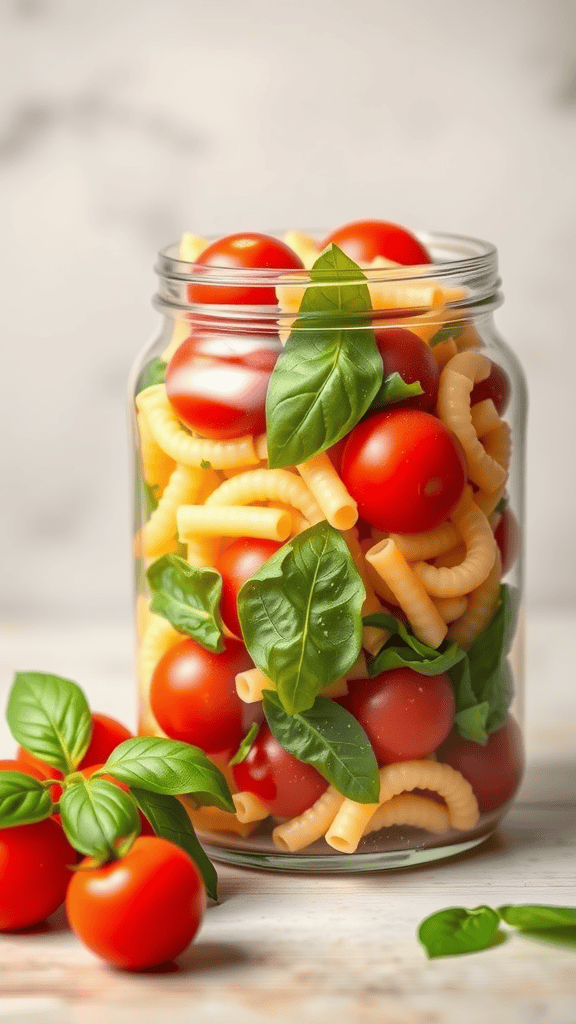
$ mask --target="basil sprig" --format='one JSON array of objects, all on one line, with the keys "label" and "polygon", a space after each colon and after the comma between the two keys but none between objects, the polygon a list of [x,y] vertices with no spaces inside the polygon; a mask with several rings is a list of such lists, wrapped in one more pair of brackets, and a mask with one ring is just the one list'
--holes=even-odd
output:
[{"label": "basil sprig", "polygon": [[282,747],[299,760],[314,766],[324,778],[344,796],[359,803],[378,803],[380,788],[378,765],[366,733],[352,715],[335,701],[318,696],[310,708],[298,714],[288,714],[283,708],[278,696],[274,691],[266,690],[263,694],[263,709],[271,731]]},{"label": "basil sprig", "polygon": [[217,900],[217,873],[199,842],[189,818],[183,806],[174,796],[149,792],[143,789],[134,788],[130,791],[138,806],[150,823],[156,834],[181,847],[193,860],[201,872],[207,893],[212,899]]},{"label": "basil sprig", "polygon": [[255,575],[242,586],[238,599],[238,613],[245,643],[255,664],[273,683],[284,709],[295,715],[312,707],[316,694],[346,673],[359,655],[362,633],[361,607],[365,597],[364,587],[342,534],[323,521],[300,533],[268,560]]},{"label": "basil sprig", "polygon": [[157,357],[152,359],[144,366],[137,383],[136,394],[137,394],[149,387],[165,382],[167,365],[161,358]]},{"label": "basil sprig", "polygon": [[305,290],[299,312],[287,342],[275,365],[268,386],[266,408],[268,459],[271,468],[297,465],[328,448],[349,433],[367,411],[381,384],[383,368],[373,331],[365,326],[354,326],[356,314],[367,314],[372,308],[367,284],[360,268],[333,244],[318,258],[310,272],[311,285]]},{"label": "basil sprig", "polygon": [[464,324],[448,324],[441,328],[433,335],[428,344],[430,348],[434,347],[439,344],[451,338],[455,339],[461,336],[464,330]]},{"label": "basil sprig", "polygon": [[228,762],[228,766],[231,767],[244,761],[248,755],[259,732],[260,727],[258,723],[253,722],[250,726],[246,734],[240,744],[236,752]]},{"label": "basil sprig", "polygon": [[0,771],[0,827],[10,827],[34,823],[43,820],[51,814],[53,807],[49,789],[43,785],[43,782],[25,773],[16,771]]},{"label": "basil sprig", "polygon": [[371,678],[392,668],[408,667],[424,675],[436,675],[447,672],[455,665],[467,656],[455,643],[449,644],[444,641],[437,650],[418,640],[402,621],[385,612],[380,612],[366,617],[362,620],[366,626],[373,626],[388,630],[392,634],[379,651],[367,664],[368,673]]},{"label": "basil sprig", "polygon": [[81,689],[74,682],[58,676],[39,672],[18,672],[15,677],[9,696],[6,717],[12,735],[23,748],[65,774],[73,771],[81,761],[90,743],[92,724],[89,706]]},{"label": "basil sprig", "polygon": [[152,592],[151,611],[165,618],[180,632],[194,639],[209,651],[219,653],[224,650],[221,618],[219,608],[222,585],[221,576],[215,568],[195,568],[177,554],[166,554],[157,559],[147,570],[147,578]]},{"label": "basil sprig", "polygon": [[65,788],[60,800],[60,811],[63,828],[71,844],[81,853],[101,860],[117,856],[119,843],[130,837],[134,838],[140,833],[140,822],[136,805],[131,796],[109,781],[94,776],[88,779],[80,777]]},{"label": "basil sprig", "polygon": [[412,383],[406,383],[398,371],[385,376],[379,389],[370,406],[369,413],[371,414],[388,406],[413,397],[423,394],[423,389],[419,381],[415,381]]},{"label": "basil sprig", "polygon": [[503,922],[515,928],[523,934],[553,942],[572,946],[576,945],[576,908],[550,905],[527,904],[501,906],[497,910],[485,905],[472,909],[461,907],[446,908],[426,918],[418,928],[417,936],[430,958],[480,951],[504,942],[509,934],[498,927]]}]

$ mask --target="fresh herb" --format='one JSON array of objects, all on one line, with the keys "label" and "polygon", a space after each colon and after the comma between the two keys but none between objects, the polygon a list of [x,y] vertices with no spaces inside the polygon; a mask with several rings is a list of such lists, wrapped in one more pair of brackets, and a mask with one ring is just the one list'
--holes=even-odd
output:
[{"label": "fresh herb", "polygon": [[494,510],[496,513],[501,514],[506,510],[509,504],[509,499],[507,496],[503,496],[500,500],[496,506]]},{"label": "fresh herb", "polygon": [[576,932],[576,908],[550,905],[526,904],[528,905],[505,905],[498,908],[498,912],[503,920],[508,924],[522,931],[541,931],[549,929],[569,928]]},{"label": "fresh herb", "polygon": [[158,559],[148,568],[147,577],[152,593],[151,611],[165,618],[180,632],[194,639],[209,651],[218,653],[224,650],[221,618],[219,608],[222,584],[221,576],[215,568],[194,568],[181,556],[174,554],[165,554]]},{"label": "fresh herb", "polygon": [[119,843],[131,836],[135,839],[141,830],[137,808],[133,798],[111,782],[94,776],[86,780],[80,776],[76,781],[73,775],[68,786],[64,789],[59,806],[63,828],[70,842],[77,851],[102,861],[117,856]]},{"label": "fresh herb", "polygon": [[311,284],[305,291],[299,313],[287,342],[277,361],[268,385],[266,409],[268,456],[270,468],[298,465],[328,448],[349,433],[367,411],[379,389],[382,380],[383,368],[373,331],[365,326],[354,326],[355,314],[367,314],[371,309],[369,290],[360,268],[333,244],[315,263],[310,273]]},{"label": "fresh herb", "polygon": [[[388,630],[392,635],[384,644],[380,650],[367,664],[369,677],[373,677],[391,668],[408,667],[423,675],[436,675],[447,672],[467,655],[454,643],[443,642],[438,649],[430,647],[417,639],[402,621],[387,613],[381,612],[366,617],[362,620],[366,626],[374,626]],[[398,637],[402,640],[404,644],[399,644]]]},{"label": "fresh herb", "polygon": [[210,461],[203,459],[200,464],[202,469],[211,469],[212,465]]},{"label": "fresh herb", "polygon": [[44,786],[43,782],[25,773],[14,771],[0,771],[0,819],[3,828],[28,824],[43,820],[51,814],[53,807],[49,789]]},{"label": "fresh herb", "polygon": [[81,761],[90,743],[92,724],[89,706],[81,689],[73,682],[62,677],[40,672],[20,672],[15,675],[14,682],[9,695],[6,716],[12,735],[23,748],[63,773],[72,772]]},{"label": "fresh herb", "polygon": [[370,414],[378,410],[401,401],[405,399],[414,397],[424,393],[419,380],[412,383],[406,383],[402,377],[397,371],[388,375],[383,379],[382,384],[371,404],[369,411]]},{"label": "fresh herb", "polygon": [[199,842],[187,813],[181,803],[173,796],[148,792],[142,789],[135,788],[130,791],[138,806],[150,823],[156,834],[181,847],[194,861],[201,872],[208,896],[213,899],[217,900],[217,873]]},{"label": "fresh herb", "polygon": [[165,382],[167,365],[161,358],[157,357],[149,361],[144,367],[137,383],[136,394],[138,394],[145,389],[154,385],[160,384]]},{"label": "fresh herb", "polygon": [[332,700],[318,696],[311,708],[297,714],[288,714],[284,709],[277,694],[273,691],[268,690],[263,692],[263,706],[265,715],[271,731],[282,747],[299,760],[314,766],[324,778],[344,796],[359,803],[378,803],[380,788],[378,765],[366,733],[348,711]]},{"label": "fresh herb", "polygon": [[238,598],[238,612],[245,644],[255,664],[271,680],[286,711],[295,714],[311,708],[317,693],[346,673],[358,656],[361,645],[362,628],[361,607],[365,597],[364,587],[343,536],[323,520],[301,533],[272,556],[253,577],[243,585]]},{"label": "fresh herb", "polygon": [[253,722],[240,744],[237,751],[228,762],[229,767],[233,767],[235,765],[240,763],[246,759],[258,734],[260,727],[258,723]]},{"label": "fresh herb", "polygon": [[461,907],[447,908],[428,917],[420,925],[417,933],[419,941],[425,948],[429,958],[475,952],[486,949],[495,944],[500,922],[498,912],[487,906],[480,906],[471,910]]},{"label": "fresh herb", "polygon": [[461,336],[464,330],[464,324],[447,324],[432,336],[428,344],[430,348],[434,347],[439,344],[451,338],[455,339]]},{"label": "fresh herb", "polygon": [[160,490],[157,485],[150,485],[143,481],[144,497],[146,507],[145,510],[146,515],[150,515],[158,507],[160,494]]}]

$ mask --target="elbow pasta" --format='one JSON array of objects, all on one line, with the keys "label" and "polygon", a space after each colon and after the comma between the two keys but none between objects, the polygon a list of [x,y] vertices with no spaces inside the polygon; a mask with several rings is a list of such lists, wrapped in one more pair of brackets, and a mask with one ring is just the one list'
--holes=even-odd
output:
[{"label": "elbow pasta", "polygon": [[369,820],[362,835],[367,835],[384,828],[396,825],[404,825],[420,828],[430,832],[441,834],[448,831],[450,827],[449,813],[447,808],[433,800],[413,793],[401,793],[381,804]]},{"label": "elbow pasta", "polygon": [[351,497],[336,472],[328,456],[323,452],[315,456],[307,462],[297,466],[298,470],[317,502],[324,516],[333,527],[340,530],[349,530],[354,526],[358,518],[357,504]]},{"label": "elbow pasta", "polygon": [[466,594],[483,583],[492,568],[496,555],[496,542],[490,525],[486,517],[474,502],[470,488],[466,487],[463,497],[453,515],[453,521],[466,546],[466,553],[462,562],[450,569],[433,566],[424,561],[415,564],[412,569],[422,582],[428,594],[441,598],[456,597]]},{"label": "elbow pasta", "polygon": [[432,647],[438,648],[446,635],[447,629],[445,623],[415,572],[406,561],[391,538],[380,542],[367,552],[366,558],[393,592],[408,619],[417,638]]},{"label": "elbow pasta", "polygon": [[269,811],[264,805],[255,795],[250,792],[243,791],[233,795],[233,800],[236,810],[236,816],[241,824],[248,824],[254,822],[262,821],[269,816]]},{"label": "elbow pasta", "polygon": [[311,526],[325,518],[315,498],[305,483],[292,473],[282,469],[255,469],[239,474],[221,484],[207,499],[207,506],[247,505],[259,501],[276,501],[283,502],[292,506],[301,513]]}]

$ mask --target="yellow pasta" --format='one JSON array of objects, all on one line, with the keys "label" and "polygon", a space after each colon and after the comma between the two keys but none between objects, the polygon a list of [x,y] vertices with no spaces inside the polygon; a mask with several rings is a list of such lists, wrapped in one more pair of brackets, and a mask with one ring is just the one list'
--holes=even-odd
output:
[{"label": "yellow pasta", "polygon": [[423,584],[401,554],[393,540],[389,539],[380,542],[367,552],[366,557],[393,592],[408,619],[417,638],[432,647],[437,648],[445,637],[447,630],[446,625],[430,598]]},{"label": "yellow pasta", "polygon": [[349,494],[326,453],[323,452],[314,456],[306,462],[297,466],[298,470],[317,502],[324,516],[333,527],[339,530],[349,530],[354,526],[358,518],[357,504]]},{"label": "yellow pasta", "polygon": [[162,353],[161,357],[164,362],[169,363],[172,357],[179,348],[182,343],[190,336],[191,330],[191,325],[186,317],[180,317],[175,320],[173,330],[172,337],[169,344]]},{"label": "yellow pasta", "polygon": [[139,642],[145,634],[149,619],[149,612],[150,600],[142,594],[138,594],[136,602],[136,631]]},{"label": "yellow pasta", "polygon": [[319,243],[311,236],[299,231],[288,231],[284,237],[284,241],[296,254],[300,259],[307,270],[311,269],[321,252]]},{"label": "yellow pasta", "polygon": [[466,546],[466,555],[461,563],[451,568],[433,566],[424,561],[416,562],[412,568],[429,594],[436,597],[455,597],[468,593],[477,587],[485,580],[493,566],[496,553],[496,542],[487,518],[473,501],[471,489],[467,486],[452,518],[459,533]]},{"label": "yellow pasta", "polygon": [[505,484],[503,484],[494,491],[490,491],[479,490],[474,495],[474,502],[487,518],[491,515],[504,495],[505,491]]},{"label": "yellow pasta", "polygon": [[500,589],[501,567],[501,560],[498,547],[496,547],[496,555],[492,569],[483,583],[470,594],[467,609],[459,620],[449,627],[448,637],[459,645],[463,650],[468,651],[474,642],[490,622],[494,614],[498,600]]},{"label": "yellow pasta", "polygon": [[263,691],[274,689],[273,683],[257,668],[252,668],[239,673],[235,676],[235,683],[237,694],[244,703],[255,703],[262,700]]},{"label": "yellow pasta", "polygon": [[346,674],[346,681],[352,681],[358,679],[364,679],[368,678],[368,674],[366,660],[364,653],[361,651],[359,656],[354,665],[350,668]]},{"label": "yellow pasta", "polygon": [[319,695],[324,697],[335,698],[348,695],[348,689],[347,680],[343,678],[336,680],[328,686],[320,691]]},{"label": "yellow pasta", "polygon": [[164,384],[158,384],[143,390],[135,399],[139,411],[144,411],[151,431],[156,441],[164,451],[176,461],[189,466],[200,466],[207,461],[213,469],[221,469],[241,465],[255,464],[260,461],[255,452],[252,437],[247,437],[226,441],[215,441],[193,436],[183,429],[168,399]]},{"label": "yellow pasta", "polygon": [[483,490],[495,490],[506,478],[506,471],[487,452],[479,439],[473,426],[470,405],[470,395],[474,384],[485,379],[489,375],[491,367],[490,359],[474,351],[460,352],[449,361],[441,374],[438,393],[437,410],[441,419],[458,437],[465,451],[469,478]]},{"label": "yellow pasta", "polygon": [[185,543],[187,550],[187,560],[190,565],[198,568],[215,566],[219,557],[221,546],[221,539],[213,537],[187,535]]},{"label": "yellow pasta", "polygon": [[400,793],[379,806],[366,826],[363,834],[366,835],[394,825],[404,825],[421,828],[427,831],[439,834],[446,832],[450,829],[449,813],[446,807],[431,799],[412,793]]},{"label": "yellow pasta", "polygon": [[184,261],[192,263],[196,262],[201,253],[207,248],[209,244],[208,240],[196,234],[185,232],[181,237],[179,251],[179,258]]},{"label": "yellow pasta", "polygon": [[[363,582],[366,594],[362,607],[362,617],[382,611],[381,606],[370,582],[366,561],[359,542],[356,529],[346,531],[343,535],[351,554],[358,572]],[[390,637],[390,633],[386,630],[371,626],[364,626],[362,644],[364,650],[371,654],[375,654]]]},{"label": "yellow pasta", "polygon": [[440,370],[442,370],[454,355],[456,355],[458,351],[454,338],[449,338],[443,342],[439,342],[430,349]]},{"label": "yellow pasta", "polygon": [[140,712],[141,718],[146,720],[146,727],[148,732],[155,735],[166,736],[152,714],[150,706],[150,688],[155,668],[165,653],[184,637],[164,618],[148,611],[148,620],[146,628],[139,645],[137,666],[140,700]]},{"label": "yellow pasta", "polygon": [[178,464],[174,470],[161,496],[157,508],[153,510],[149,519],[142,529],[142,546],[145,554],[149,557],[155,557],[174,536],[177,528],[176,521],[176,512],[179,505],[191,503],[198,500],[205,486],[205,474],[211,472],[195,467],[185,466]]},{"label": "yellow pasta", "polygon": [[289,512],[273,508],[249,507],[238,505],[212,506],[206,505],[181,505],[177,511],[177,522],[180,540],[186,544],[189,537],[201,536],[218,538],[225,537],[251,537],[269,539],[277,541],[285,541],[292,531],[292,518]]},{"label": "yellow pasta", "polygon": [[262,434],[257,437],[254,442],[255,449],[257,454],[260,461],[267,461],[267,434]]},{"label": "yellow pasta", "polygon": [[390,537],[395,543],[399,551],[407,561],[428,560],[446,552],[459,542],[460,536],[455,526],[449,522],[444,522],[434,529],[426,532],[406,535],[391,533]]},{"label": "yellow pasta", "polygon": [[199,831],[216,832],[231,832],[243,837],[249,836],[257,826],[258,822],[241,823],[235,813],[225,811],[215,807],[196,807],[193,800],[185,796],[179,796],[178,799],[185,809],[195,829]]},{"label": "yellow pasta", "polygon": [[146,417],[143,412],[138,412],[137,417],[140,455],[143,477],[148,486],[163,489],[168,481],[176,465],[175,461],[166,454],[156,441],[151,431]]},{"label": "yellow pasta", "polygon": [[[438,598],[434,599],[435,606],[445,623],[451,623],[460,618],[466,611],[468,607],[468,600],[466,596],[462,596],[450,598]],[[450,628],[447,633],[450,635]]]},{"label": "yellow pasta", "polygon": [[236,811],[236,815],[241,824],[246,824],[263,820],[269,816],[269,811],[255,795],[247,791],[243,791],[232,795]]},{"label": "yellow pasta", "polygon": [[283,469],[254,469],[238,475],[222,483],[207,499],[206,506],[246,505],[261,501],[275,501],[284,502],[299,510],[311,526],[325,518],[312,493],[303,481],[295,474]]},{"label": "yellow pasta", "polygon": [[327,831],[343,802],[344,798],[334,787],[329,786],[319,799],[309,808],[300,815],[276,827],[272,833],[273,842],[278,849],[283,851],[296,852],[321,838]]},{"label": "yellow pasta", "polygon": [[485,452],[507,473],[510,463],[512,442],[511,439],[511,430],[508,424],[501,420],[498,425],[487,433],[484,439]]},{"label": "yellow pasta", "polygon": [[500,426],[502,422],[494,404],[491,399],[486,399],[471,406],[471,419],[472,425],[478,437],[483,438],[487,434]]}]

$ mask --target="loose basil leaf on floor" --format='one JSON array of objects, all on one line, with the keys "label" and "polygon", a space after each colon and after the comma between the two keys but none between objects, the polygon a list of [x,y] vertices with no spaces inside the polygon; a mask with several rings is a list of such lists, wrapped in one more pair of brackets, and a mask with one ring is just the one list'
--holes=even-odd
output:
[{"label": "loose basil leaf on floor", "polygon": [[420,924],[417,935],[420,942],[425,948],[429,958],[468,953],[485,949],[493,945],[498,931],[499,919],[498,913],[488,906],[480,906],[473,909],[459,907],[447,908],[428,917]]},{"label": "loose basil leaf on floor", "polygon": [[83,854],[97,858],[105,858],[116,851],[121,840],[140,833],[140,821],[135,803],[131,796],[109,781],[93,776],[89,779],[76,782],[63,791],[59,806],[63,828],[72,846]]},{"label": "loose basil leaf on floor", "polygon": [[208,896],[217,901],[217,873],[198,840],[191,822],[183,806],[174,796],[152,793],[135,787],[131,792],[138,806],[149,822],[157,835],[181,847],[195,862],[202,875]]},{"label": "loose basil leaf on floor", "polygon": [[298,714],[288,714],[283,708],[277,694],[273,691],[264,691],[263,698],[264,712],[272,733],[284,749],[303,762],[313,765],[325,779],[346,797],[360,803],[378,803],[380,788],[378,765],[366,733],[348,711],[332,700],[318,696],[312,707]]},{"label": "loose basil leaf on floor", "polygon": [[215,568],[195,568],[177,554],[166,554],[157,559],[147,570],[147,578],[152,592],[151,611],[166,618],[178,631],[195,640],[210,652],[221,653],[224,649],[221,618],[219,608],[222,585],[221,576]]},{"label": "loose basil leaf on floor", "polygon": [[244,761],[248,754],[258,734],[260,727],[258,723],[253,722],[250,727],[247,733],[240,744],[237,751],[228,762],[229,768]]},{"label": "loose basil leaf on floor", "polygon": [[370,414],[378,410],[406,399],[423,394],[423,389],[419,381],[411,383],[406,383],[397,371],[388,375],[383,379],[382,384],[372,402],[369,410]]},{"label": "loose basil leaf on floor", "polygon": [[197,804],[216,806],[234,813],[235,809],[227,782],[222,774],[201,749],[190,744],[160,737],[142,736],[126,740],[113,751],[100,773],[110,775],[129,786],[164,795],[191,795]]},{"label": "loose basil leaf on floor", "polygon": [[360,653],[362,633],[361,607],[365,597],[365,590],[344,538],[326,522],[322,521],[301,533],[269,559],[256,574],[242,586],[238,600],[238,612],[245,644],[255,664],[273,683],[284,709],[290,713],[298,713],[311,707],[318,692],[346,673]]},{"label": "loose basil leaf on floor", "polygon": [[51,815],[53,807],[49,789],[45,788],[41,781],[27,774],[16,771],[0,771],[0,828],[29,824],[43,820]]},{"label": "loose basil leaf on floor", "polygon": [[165,382],[167,365],[161,358],[157,357],[151,360],[145,365],[139,378],[136,390],[136,395],[145,389],[154,385],[160,384]]},{"label": "loose basil leaf on floor", "polygon": [[461,336],[464,330],[464,324],[449,324],[446,325],[433,335],[428,343],[430,348],[432,348],[441,343],[452,338],[456,339]]},{"label": "loose basil leaf on floor", "polygon": [[85,695],[77,684],[65,678],[41,672],[18,672],[15,676],[8,700],[6,718],[13,737],[27,751],[66,774],[75,769],[88,749],[92,730],[92,721],[90,711]]},{"label": "loose basil leaf on floor", "polygon": [[360,268],[333,244],[315,263],[310,273],[311,285],[305,290],[299,312],[288,340],[274,367],[268,386],[266,408],[268,458],[270,468],[294,466],[325,450],[347,434],[368,410],[381,385],[383,368],[373,332],[368,326],[359,326],[353,314],[368,313],[372,309],[368,287]]},{"label": "loose basil leaf on floor", "polygon": [[576,931],[576,907],[571,907],[548,905],[527,904],[525,905],[505,905],[498,908],[498,912],[503,920],[508,924],[520,930],[536,931],[544,931],[549,929],[568,928]]},{"label": "loose basil leaf on floor", "polygon": [[[384,644],[378,653],[367,662],[368,676],[373,677],[384,671],[395,668],[408,667],[421,674],[432,676],[447,672],[456,664],[466,658],[466,654],[455,643],[443,642],[437,650],[417,640],[401,621],[386,613],[377,613],[363,618],[364,625],[387,629],[392,635]],[[400,645],[394,637],[399,635],[405,643]]]}]

